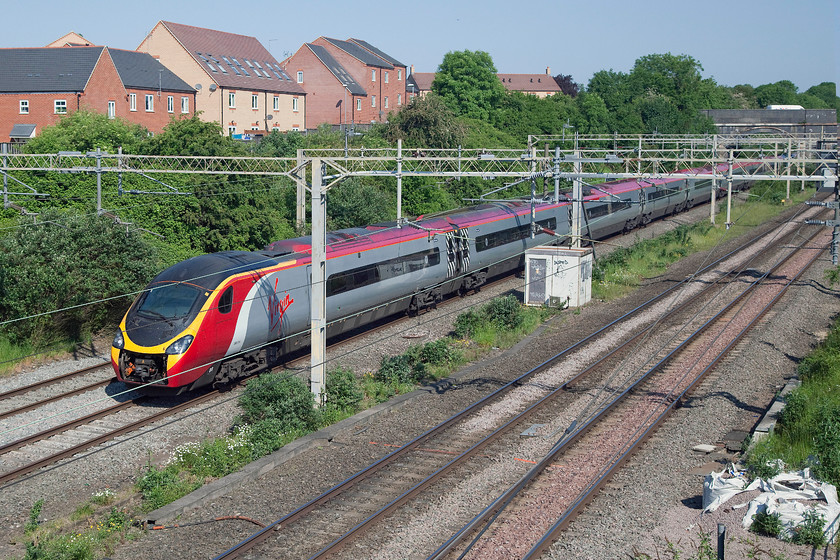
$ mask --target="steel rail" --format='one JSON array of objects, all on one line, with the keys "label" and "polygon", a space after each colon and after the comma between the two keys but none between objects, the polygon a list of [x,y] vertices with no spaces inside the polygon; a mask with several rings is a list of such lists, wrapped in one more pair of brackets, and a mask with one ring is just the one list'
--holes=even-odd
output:
[{"label": "steel rail", "polygon": [[[447,556],[475,530],[491,521],[517,496],[536,479],[542,471],[604,419],[613,409],[621,404],[656,372],[660,370],[720,317],[728,313],[742,300],[758,286],[760,281],[787,262],[796,253],[791,253],[773,267],[770,271],[754,282],[736,298],[715,314],[714,318],[708,320],[687,339],[670,351],[668,355],[654,365],[641,377],[583,423],[576,427],[525,475],[458,531],[428,558],[438,560]],[[744,329],[720,353],[713,362],[702,371],[678,397],[671,399],[665,412],[634,441],[628,443],[629,447],[618,460],[614,461],[607,473],[600,476],[590,491],[578,498],[575,504],[578,512],[593,499],[595,491],[603,486],[611,474],[625,462],[633,450],[638,448],[644,441],[664,420],[664,415],[674,407],[686,393],[700,381],[746,333],[748,329]],[[532,558],[551,544],[554,536],[572,520],[569,516],[573,513],[571,509],[565,514],[539,542],[540,549],[536,544],[526,558]],[[779,295],[752,321],[751,326],[755,324],[778,299]],[[794,281],[822,253],[821,249],[790,283]],[[803,242],[800,247],[818,235],[817,231],[810,239]]]},{"label": "steel rail", "polygon": [[53,402],[92,390],[106,386],[116,381],[116,376],[106,380],[100,381],[50,397],[13,409],[0,413],[0,419],[16,415],[39,407],[49,403]]},{"label": "steel rail", "polygon": [[79,376],[107,365],[111,362],[102,362],[102,363],[84,368],[71,372],[66,373],[61,375],[15,389],[0,393],[0,401],[44,387],[78,376]]}]

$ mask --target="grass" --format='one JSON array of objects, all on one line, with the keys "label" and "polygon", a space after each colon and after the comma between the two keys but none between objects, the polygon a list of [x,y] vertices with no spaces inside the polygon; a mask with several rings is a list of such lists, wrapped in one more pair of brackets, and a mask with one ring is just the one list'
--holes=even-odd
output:
[{"label": "grass", "polygon": [[725,200],[719,200],[718,212],[714,226],[706,222],[683,226],[654,239],[639,241],[629,248],[621,248],[596,262],[593,272],[592,294],[594,298],[609,301],[625,296],[636,288],[642,280],[662,274],[673,263],[690,254],[712,249],[724,241],[745,233],[773,218],[789,207],[791,203],[799,203],[813,196],[813,191],[793,191],[790,200],[784,200],[786,185],[782,182],[768,182],[760,181],[749,191],[747,200],[734,200],[731,214],[733,221],[729,228],[725,228]]},{"label": "grass", "polygon": [[811,467],[815,476],[826,482],[836,485],[840,484],[840,322],[835,322],[830,333],[820,346],[800,362],[797,373],[803,384],[787,395],[785,406],[772,433],[751,447],[746,459],[748,468],[757,476],[761,476],[769,461],[780,459],[788,466],[794,468]]}]

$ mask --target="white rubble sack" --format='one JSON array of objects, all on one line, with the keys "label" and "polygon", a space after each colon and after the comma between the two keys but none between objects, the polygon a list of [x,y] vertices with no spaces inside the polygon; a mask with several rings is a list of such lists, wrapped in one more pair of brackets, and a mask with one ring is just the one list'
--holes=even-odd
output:
[{"label": "white rubble sack", "polygon": [[[836,488],[830,484],[820,482],[810,477],[810,469],[797,472],[784,472],[768,480],[756,479],[747,486],[744,472],[726,471],[707,475],[704,482],[703,501],[704,513],[715,511],[718,507],[737,494],[759,488],[763,492],[747,504],[738,504],[735,508],[749,507],[742,521],[742,525],[746,530],[752,525],[754,514],[761,512],[772,514],[778,514],[783,526],[783,536],[791,537],[794,528],[803,522],[805,513],[813,509],[826,520],[824,531],[827,541],[832,542],[837,534],[840,521],[840,505],[838,501]],[[817,501],[822,503],[804,504],[805,501],[812,502]]]}]

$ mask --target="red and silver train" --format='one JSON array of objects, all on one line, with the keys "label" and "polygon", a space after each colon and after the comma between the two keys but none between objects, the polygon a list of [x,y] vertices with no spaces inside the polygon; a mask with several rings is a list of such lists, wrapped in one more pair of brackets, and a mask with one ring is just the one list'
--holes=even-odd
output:
[{"label": "red and silver train", "polygon": [[[309,236],[270,243],[262,252],[230,251],[196,256],[162,271],[134,301],[121,322],[111,350],[112,364],[119,379],[132,386],[150,386],[170,392],[181,392],[207,385],[225,383],[277,363],[283,355],[308,342],[310,325],[310,292],[311,242]],[[478,205],[427,218],[421,217],[398,228],[394,222],[327,233],[327,336],[333,336],[394,314],[416,311],[434,304],[451,293],[478,289],[488,278],[522,267],[526,248],[561,240],[545,230],[564,236],[568,233],[572,203],[565,201],[536,204],[533,227],[530,203],[516,201]],[[599,239],[646,224],[652,220],[685,210],[709,199],[713,181],[691,177],[711,168],[684,170],[685,178],[615,181],[585,190],[584,236]],[[760,164],[740,164],[733,173],[742,176]]]}]

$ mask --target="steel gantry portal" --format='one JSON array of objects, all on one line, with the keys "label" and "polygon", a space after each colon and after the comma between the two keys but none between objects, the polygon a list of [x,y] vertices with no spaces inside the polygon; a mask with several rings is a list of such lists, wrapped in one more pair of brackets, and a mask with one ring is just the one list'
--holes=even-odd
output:
[{"label": "steel gantry portal", "polygon": [[[510,183],[488,191],[479,201],[513,184],[542,179],[547,185],[553,182],[552,201],[559,201],[561,182],[572,182],[571,244],[581,243],[582,184],[623,178],[652,179],[685,177],[680,169],[709,168],[691,177],[725,182],[727,189],[726,226],[730,225],[731,186],[734,181],[786,180],[789,198],[791,183],[817,182],[821,188],[835,191],[834,209],[837,214],[838,157],[836,142],[831,145],[818,135],[788,136],[676,136],[576,135],[572,137],[530,136],[527,149],[403,149],[400,141],[396,148],[298,150],[297,158],[165,156],[146,156],[117,153],[2,154],[2,166],[4,206],[11,206],[9,196],[45,196],[14,176],[21,171],[54,171],[103,174],[140,174],[168,188],[162,191],[124,191],[130,194],[187,194],[153,178],[156,174],[245,175],[288,178],[297,186],[296,222],[302,228],[305,221],[306,192],[310,192],[312,236],[311,297],[311,362],[310,385],[317,403],[322,404],[325,392],[326,324],[326,193],[349,177],[384,177],[397,179],[397,225],[406,223],[402,213],[402,179],[407,177],[454,178],[473,177]],[[755,173],[733,176],[732,169],[735,164],[762,161]],[[834,261],[836,265],[839,219],[821,223],[835,228]],[[101,182],[97,180],[97,213],[110,212],[101,205]],[[28,191],[8,191],[9,180]],[[713,187],[711,221],[716,213]],[[719,164],[726,165],[724,174],[717,171]],[[532,205],[538,202],[533,188]]]}]

